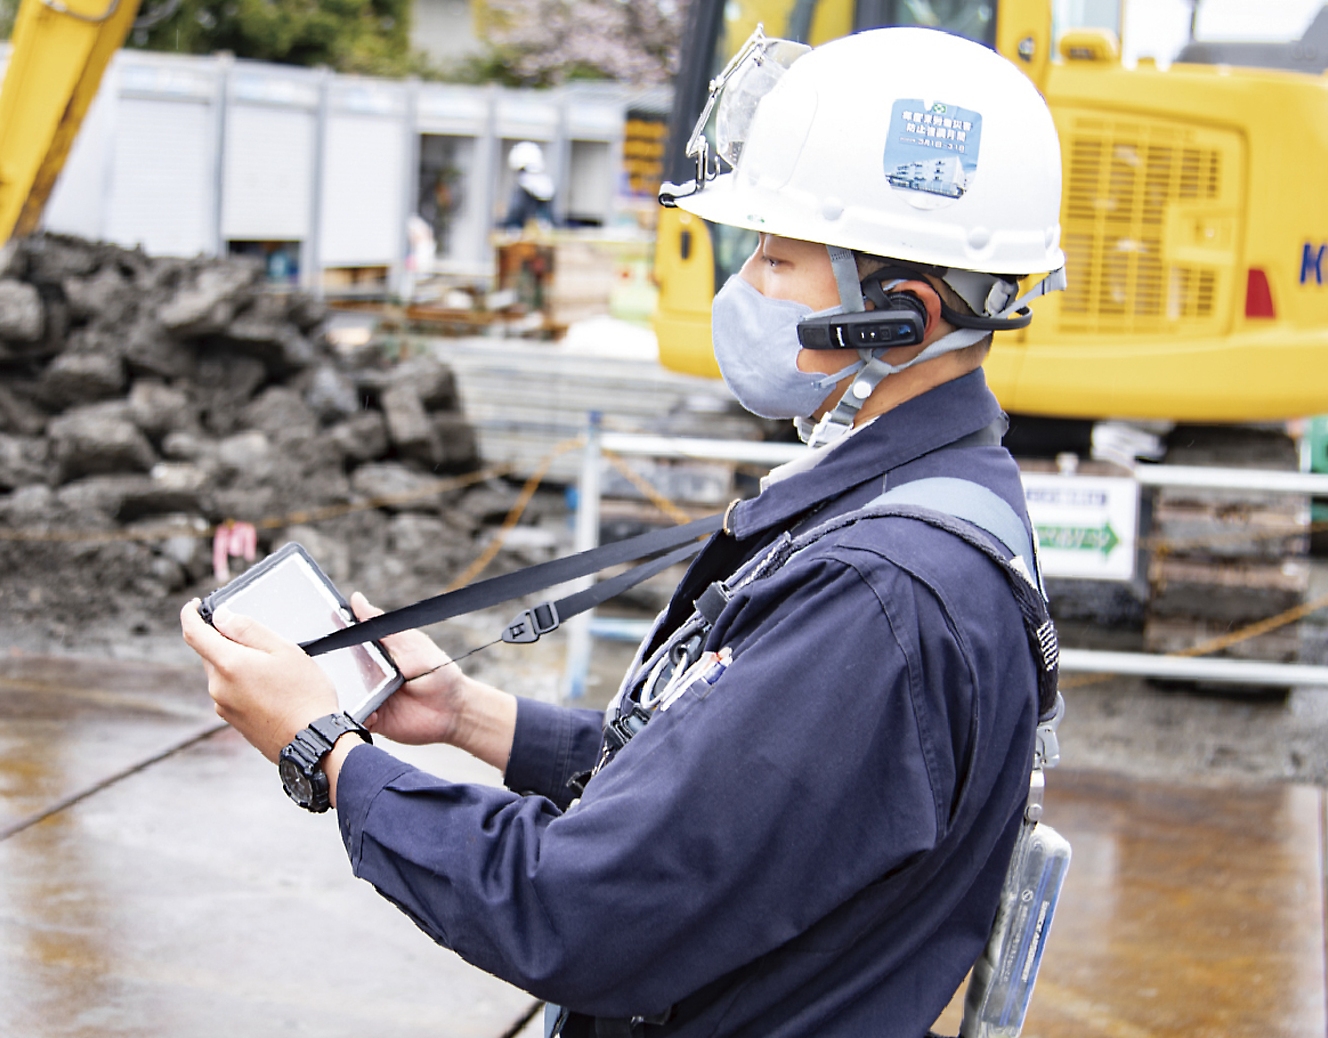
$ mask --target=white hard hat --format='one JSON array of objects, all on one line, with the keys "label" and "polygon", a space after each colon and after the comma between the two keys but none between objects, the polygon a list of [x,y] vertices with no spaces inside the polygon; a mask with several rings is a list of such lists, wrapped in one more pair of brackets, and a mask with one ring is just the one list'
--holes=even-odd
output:
[{"label": "white hard hat", "polygon": [[510,169],[514,171],[525,171],[539,173],[544,171],[544,155],[540,145],[532,141],[520,141],[513,146],[508,154],[507,160]]},{"label": "white hard hat", "polygon": [[[711,100],[688,150],[698,156],[698,188],[663,199],[710,221],[953,270],[1019,276],[1063,268],[1059,221],[1061,182],[1060,146],[1049,109],[1031,82],[1012,63],[979,44],[934,29],[882,28],[840,38],[815,49],[756,36],[712,85]],[[701,132],[713,106],[716,113],[717,151],[733,171],[719,172]]]}]

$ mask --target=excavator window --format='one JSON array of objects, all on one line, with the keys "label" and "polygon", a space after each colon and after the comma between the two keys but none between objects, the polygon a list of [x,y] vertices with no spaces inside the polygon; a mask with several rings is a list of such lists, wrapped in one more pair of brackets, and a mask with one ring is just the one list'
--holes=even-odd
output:
[{"label": "excavator window", "polygon": [[996,23],[994,0],[859,0],[855,18],[854,30],[886,25],[915,26],[938,28],[994,47]]}]

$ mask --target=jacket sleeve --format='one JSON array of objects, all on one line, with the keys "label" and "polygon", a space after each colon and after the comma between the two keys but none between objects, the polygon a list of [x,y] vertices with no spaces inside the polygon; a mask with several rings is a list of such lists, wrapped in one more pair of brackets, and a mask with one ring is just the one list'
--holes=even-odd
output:
[{"label": "jacket sleeve", "polygon": [[535,700],[522,698],[518,700],[516,727],[512,749],[504,776],[505,785],[514,792],[537,794],[548,799],[561,809],[565,809],[575,795],[567,784],[570,779],[593,768],[600,750],[603,716],[601,711],[565,708]]},{"label": "jacket sleeve", "polygon": [[343,837],[354,871],[409,914],[423,930],[470,962],[546,1000],[595,1016],[659,1013],[692,991],[795,937],[868,884],[915,861],[939,839],[953,791],[943,759],[951,747],[944,719],[918,721],[918,683],[937,679],[960,691],[972,676],[955,640],[947,638],[928,668],[917,657],[916,631],[923,623],[948,631],[936,600],[896,570],[889,603],[847,563],[823,558],[789,566],[762,584],[759,600],[734,597],[712,636],[712,648],[731,646],[734,661],[716,683],[688,692],[650,722],[589,785],[581,801],[565,814],[546,798],[447,782],[406,766],[374,747],[356,747],[338,778],[338,809]]}]

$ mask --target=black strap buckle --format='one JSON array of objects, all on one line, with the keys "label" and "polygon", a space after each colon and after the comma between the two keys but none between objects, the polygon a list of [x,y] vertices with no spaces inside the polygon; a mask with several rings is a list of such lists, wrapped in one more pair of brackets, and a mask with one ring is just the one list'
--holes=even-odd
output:
[{"label": "black strap buckle", "polygon": [[651,718],[651,714],[639,704],[633,704],[631,711],[614,720],[605,726],[603,734],[605,745],[611,757],[644,728]]},{"label": "black strap buckle", "polygon": [[502,641],[512,644],[525,644],[535,642],[543,635],[559,628],[560,620],[556,606],[553,602],[545,602],[523,611],[507,625],[502,634]]}]

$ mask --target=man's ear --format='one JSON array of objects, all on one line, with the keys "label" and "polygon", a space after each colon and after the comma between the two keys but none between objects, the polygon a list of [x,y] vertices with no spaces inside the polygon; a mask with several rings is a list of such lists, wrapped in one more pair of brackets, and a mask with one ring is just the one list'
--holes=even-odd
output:
[{"label": "man's ear", "polygon": [[924,333],[924,342],[932,339],[942,318],[941,311],[941,300],[938,292],[929,282],[922,280],[907,280],[889,289],[889,294],[904,293],[916,298],[926,310],[926,323]]}]

